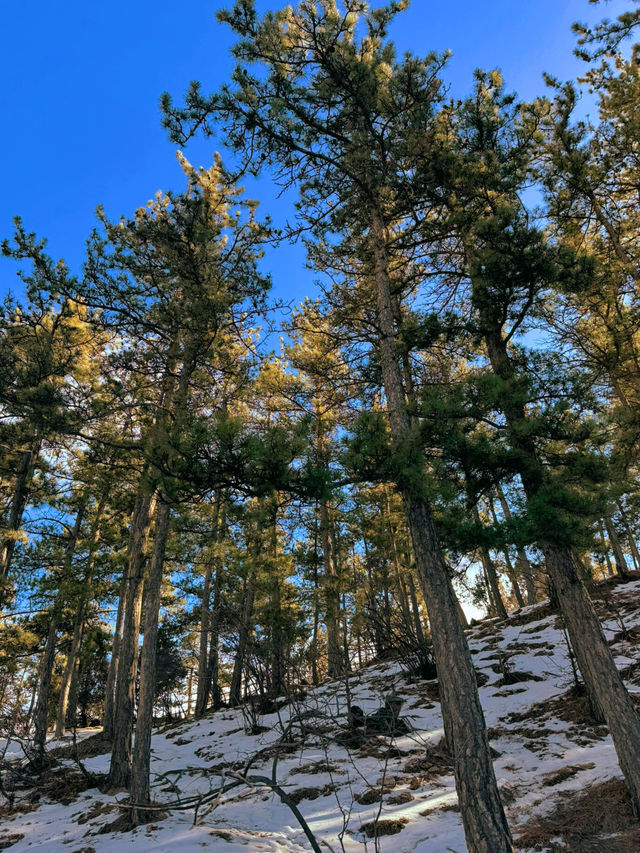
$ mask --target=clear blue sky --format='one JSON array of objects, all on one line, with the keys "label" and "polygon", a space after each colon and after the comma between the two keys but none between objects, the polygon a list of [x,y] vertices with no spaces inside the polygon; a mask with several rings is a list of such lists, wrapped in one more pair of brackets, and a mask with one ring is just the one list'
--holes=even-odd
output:
[{"label": "clear blue sky", "polygon": [[[229,31],[215,22],[214,13],[220,4],[206,0],[132,0],[111,2],[16,0],[3,7],[0,43],[1,190],[0,195],[0,238],[11,235],[13,215],[21,215],[27,228],[49,239],[49,252],[78,271],[96,205],[103,204],[111,218],[130,213],[160,189],[181,189],[185,182],[160,123],[158,95],[168,89],[178,102],[191,79],[201,79],[206,92],[216,89],[231,69]],[[545,70],[561,78],[575,78],[582,66],[572,55],[574,39],[569,27],[574,20],[595,20],[620,13],[628,4],[621,0],[594,7],[583,0],[413,0],[409,11],[398,17],[391,32],[400,52],[410,50],[417,54],[449,48],[454,52],[446,77],[457,96],[469,91],[473,68],[500,67],[508,87],[526,99],[542,91],[541,73]],[[313,291],[312,274],[303,269],[304,257],[301,247],[280,247],[266,262],[274,277],[274,294],[298,301]],[[281,222],[290,209],[288,201],[277,201],[267,179],[260,182],[261,209]],[[0,295],[19,291],[13,261],[0,260]],[[184,152],[195,165],[209,165],[214,143],[197,142]],[[279,3],[259,0],[259,9],[277,8]]]}]

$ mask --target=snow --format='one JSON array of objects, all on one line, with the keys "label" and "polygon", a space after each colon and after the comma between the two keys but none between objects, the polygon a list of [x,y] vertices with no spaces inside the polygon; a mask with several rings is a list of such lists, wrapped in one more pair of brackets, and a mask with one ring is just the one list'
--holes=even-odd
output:
[{"label": "snow", "polygon": [[[258,751],[275,744],[293,715],[313,711],[306,724],[329,729],[309,736],[303,745],[279,757],[276,774],[278,783],[289,793],[305,788],[319,789],[316,799],[302,799],[298,806],[324,850],[347,853],[466,853],[452,773],[443,767],[420,773],[403,769],[411,759],[419,759],[443,737],[440,706],[426,682],[409,683],[399,663],[390,662],[354,674],[347,680],[352,702],[369,714],[383,705],[385,695],[393,691],[405,699],[401,714],[412,730],[385,742],[396,749],[391,757],[349,750],[332,738],[346,718],[347,699],[345,681],[329,682],[274,713],[258,718],[262,734],[248,735],[242,711],[224,710],[198,721],[185,721],[152,737],[152,774],[157,801],[174,800],[168,781],[176,783],[182,798],[204,793],[219,785],[223,766],[228,776]],[[561,697],[572,686],[572,669],[557,615],[535,617],[542,605],[521,611],[519,618],[490,626],[485,622],[470,630],[469,643],[476,669],[485,676],[480,694],[496,757],[495,770],[500,788],[509,793],[504,803],[514,835],[531,817],[551,810],[559,795],[621,776],[610,737],[601,732],[594,735],[554,714],[554,707],[526,718],[532,707]],[[67,805],[43,799],[34,811],[5,818],[0,837],[23,835],[10,847],[11,853],[38,851],[49,853],[119,853],[125,846],[134,853],[195,853],[203,847],[214,853],[302,853],[311,847],[291,811],[266,786],[240,787],[224,796],[215,809],[202,805],[196,826],[193,811],[172,811],[155,823],[126,834],[99,830],[119,816],[116,800],[125,801],[126,793],[113,796],[88,789]],[[640,580],[616,587],[611,593],[628,629],[640,623],[640,611],[632,604],[640,599]],[[379,815],[380,820],[403,819],[407,822],[399,833],[369,840],[359,828]],[[640,662],[635,643],[622,639],[613,645],[619,668]],[[383,786],[382,802],[365,805],[356,801],[368,788]],[[251,767],[250,773],[271,776],[273,756],[265,755]],[[523,680],[502,687],[501,657]],[[92,773],[108,770],[108,754],[84,762]],[[603,626],[610,642],[621,630],[619,618],[607,618]],[[570,766],[580,768],[571,776],[551,785],[547,776]],[[11,743],[8,750],[19,756],[19,749]],[[522,624],[523,612],[533,621]]]}]

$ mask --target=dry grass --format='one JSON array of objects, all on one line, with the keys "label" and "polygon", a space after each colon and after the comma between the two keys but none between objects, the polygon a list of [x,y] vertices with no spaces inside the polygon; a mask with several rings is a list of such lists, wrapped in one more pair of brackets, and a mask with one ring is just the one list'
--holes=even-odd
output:
[{"label": "dry grass", "polygon": [[42,796],[67,806],[76,799],[79,793],[86,791],[93,786],[93,782],[81,774],[68,768],[50,768],[43,774],[39,784],[38,789]]},{"label": "dry grass", "polygon": [[295,767],[290,770],[290,775],[299,774],[309,774],[328,773],[344,775],[345,771],[341,769],[335,764],[334,764],[324,760],[302,765]]},{"label": "dry grass", "polygon": [[361,825],[360,830],[369,838],[375,838],[387,835],[392,835],[401,832],[404,827],[409,821],[405,818],[400,818],[396,819],[384,819],[376,821],[371,821]]},{"label": "dry grass", "polygon": [[324,796],[328,796],[334,792],[334,786],[327,784],[322,789],[317,787],[304,787],[288,792],[289,799],[296,805],[305,800],[314,800]]},{"label": "dry grass", "polygon": [[24,837],[24,834],[15,833],[0,838],[0,850],[4,850],[14,845]]},{"label": "dry grass", "polygon": [[558,770],[543,775],[541,783],[543,787],[549,787],[554,786],[568,779],[573,777],[583,770],[592,769],[596,766],[592,761],[584,764],[574,765],[569,765]]},{"label": "dry grass", "polygon": [[408,791],[404,791],[389,797],[387,801],[389,804],[396,805],[406,804],[414,799],[413,795]]},{"label": "dry grass", "polygon": [[559,804],[548,814],[533,820],[524,826],[516,840],[516,847],[538,850],[548,850],[558,853],[636,853],[640,850],[640,825],[634,817],[630,800],[624,783],[620,779],[590,786],[584,791],[561,794]]},{"label": "dry grass", "polygon": [[111,747],[111,743],[108,739],[104,737],[102,731],[78,741],[75,745],[72,743],[51,749],[48,754],[56,758],[72,758],[77,757],[82,760],[104,754],[110,751]]}]

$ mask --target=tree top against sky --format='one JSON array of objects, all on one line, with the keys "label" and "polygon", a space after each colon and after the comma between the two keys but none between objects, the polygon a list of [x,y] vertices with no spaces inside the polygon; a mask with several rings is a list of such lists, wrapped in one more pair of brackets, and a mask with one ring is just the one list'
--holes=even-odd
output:
[{"label": "tree top against sky", "polygon": [[[158,191],[179,188],[183,177],[172,146],[162,129],[158,100],[164,90],[180,101],[191,79],[201,80],[205,91],[215,91],[232,72],[232,33],[214,20],[219,4],[195,0],[179,7],[163,0],[103,5],[73,1],[56,7],[38,0],[35,4],[13,4],[5,11],[0,58],[4,128],[2,139],[2,193],[0,197],[0,237],[11,236],[13,215],[21,215],[26,228],[48,239],[51,256],[62,257],[77,272],[98,203],[104,206],[110,217],[127,216]],[[594,23],[605,15],[613,18],[629,7],[623,0],[594,5],[584,0],[540,0],[515,4],[510,0],[460,0],[456,5],[442,0],[416,0],[391,23],[390,34],[400,54],[450,50],[453,55],[443,76],[455,97],[470,92],[474,68],[501,68],[507,89],[516,90],[521,98],[531,98],[544,92],[543,71],[561,79],[575,78],[585,67],[572,53],[576,41],[570,25],[577,20]],[[304,248],[283,246],[267,256],[266,267],[274,274],[275,296],[297,302],[313,291],[313,275],[304,269]],[[261,199],[261,215],[270,214],[279,225],[292,213],[293,197],[279,198],[267,175],[248,186],[250,196]],[[185,152],[195,165],[211,165],[211,142],[196,139]],[[21,292],[13,265],[6,262],[0,275],[0,293]],[[258,12],[283,4],[260,0]]]}]

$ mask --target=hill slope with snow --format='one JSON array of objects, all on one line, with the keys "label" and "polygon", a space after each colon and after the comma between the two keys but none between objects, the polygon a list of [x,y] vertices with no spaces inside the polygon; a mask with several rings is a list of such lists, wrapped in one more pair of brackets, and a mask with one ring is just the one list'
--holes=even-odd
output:
[{"label": "hill slope with snow", "polygon": [[[222,710],[199,721],[186,721],[153,735],[152,776],[155,798],[172,806],[153,823],[124,834],[111,828],[126,794],[109,795],[90,787],[71,759],[60,759],[41,787],[39,802],[29,790],[18,792],[23,804],[15,814],[2,814],[0,846],[14,853],[115,853],[125,848],[135,853],[195,853],[202,848],[220,853],[301,853],[312,848],[290,807],[281,800],[278,790],[299,809],[321,849],[336,853],[441,853],[466,851],[451,768],[437,746],[443,736],[437,682],[411,679],[398,661],[371,667],[307,692],[272,713],[259,716],[240,710]],[[613,746],[605,728],[590,721],[587,702],[575,685],[560,618],[544,604],[525,610],[503,622],[486,621],[469,630],[469,639],[495,759],[495,770],[515,840],[520,850],[625,853],[640,852],[640,827],[631,816]],[[640,580],[598,589],[597,607],[629,689],[640,697]],[[378,713],[390,693],[403,699],[399,723],[391,736],[381,733],[385,716]],[[370,716],[366,728],[348,729],[348,699]],[[98,774],[108,769],[108,754],[84,759],[87,771]],[[216,799],[215,792],[222,784],[230,788]]]}]

